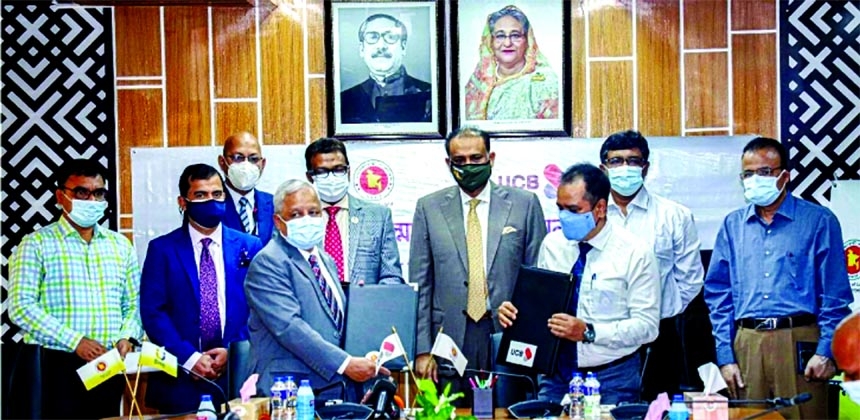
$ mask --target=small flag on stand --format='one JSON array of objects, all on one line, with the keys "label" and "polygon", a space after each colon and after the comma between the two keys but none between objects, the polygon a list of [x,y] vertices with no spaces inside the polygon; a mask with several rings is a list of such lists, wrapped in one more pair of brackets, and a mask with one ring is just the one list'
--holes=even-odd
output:
[{"label": "small flag on stand", "polygon": [[389,361],[402,356],[405,354],[403,347],[397,334],[393,333],[385,338],[382,343],[379,352],[379,356],[376,362],[376,372],[378,375],[379,368]]},{"label": "small flag on stand", "polygon": [[177,377],[177,358],[168,352],[162,347],[160,347],[150,342],[143,342],[139,362],[139,366],[149,366],[162,371],[174,377]]},{"label": "small flag on stand", "polygon": [[431,354],[442,358],[451,361],[458,372],[460,376],[462,376],[467,365],[467,360],[451,337],[446,334],[439,332],[431,352]]},{"label": "small flag on stand", "polygon": [[120,355],[118,350],[115,348],[91,361],[78,369],[77,372],[88,391],[125,370],[125,365]]}]

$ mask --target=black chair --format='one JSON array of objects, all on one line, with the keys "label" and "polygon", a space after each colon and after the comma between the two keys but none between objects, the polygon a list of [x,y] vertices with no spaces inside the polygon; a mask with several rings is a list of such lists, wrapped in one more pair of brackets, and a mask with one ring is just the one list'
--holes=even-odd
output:
[{"label": "black chair", "polygon": [[250,356],[250,344],[249,340],[230,342],[228,350],[228,368],[227,372],[228,378],[228,386],[227,395],[229,400],[235,399],[240,397],[240,390],[244,382],[252,372]]}]

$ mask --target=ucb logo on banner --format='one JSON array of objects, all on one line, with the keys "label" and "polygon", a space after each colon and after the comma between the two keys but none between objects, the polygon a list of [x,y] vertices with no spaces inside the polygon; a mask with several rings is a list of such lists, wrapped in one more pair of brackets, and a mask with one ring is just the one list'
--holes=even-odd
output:
[{"label": "ucb logo on banner", "polygon": [[534,357],[538,346],[511,340],[508,353],[506,360],[507,362],[527,367],[532,367],[534,362]]}]

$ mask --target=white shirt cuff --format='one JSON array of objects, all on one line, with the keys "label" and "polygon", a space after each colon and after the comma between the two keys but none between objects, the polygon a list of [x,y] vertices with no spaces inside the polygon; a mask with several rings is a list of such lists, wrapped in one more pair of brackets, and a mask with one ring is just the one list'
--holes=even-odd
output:
[{"label": "white shirt cuff", "polygon": [[352,357],[348,355],[345,360],[344,360],[340,366],[337,371],[338,374],[343,375],[348,365],[352,358]]},{"label": "white shirt cuff", "polygon": [[202,353],[198,352],[196,352],[191,355],[183,365],[186,369],[191,370],[193,370],[194,367],[199,360],[202,356]]}]

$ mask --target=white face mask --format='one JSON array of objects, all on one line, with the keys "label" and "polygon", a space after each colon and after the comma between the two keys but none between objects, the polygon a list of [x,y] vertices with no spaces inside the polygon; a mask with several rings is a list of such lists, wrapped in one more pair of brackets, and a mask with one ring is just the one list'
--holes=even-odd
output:
[{"label": "white face mask", "polygon": [[347,175],[336,175],[333,173],[329,173],[326,177],[314,176],[314,184],[321,200],[327,203],[338,203],[346,194],[349,187],[349,180]]},{"label": "white face mask", "polygon": [[314,246],[321,245],[325,234],[325,222],[322,217],[306,216],[286,221],[279,215],[276,216],[287,225],[287,235],[285,235],[279,229],[279,233],[288,243],[301,250],[311,250]]},{"label": "white face mask", "polygon": [[84,228],[89,228],[95,225],[103,216],[108,204],[106,201],[99,201],[72,199],[72,210],[68,214],[69,218],[76,224]]},{"label": "white face mask", "polygon": [[855,403],[860,405],[860,380],[854,380],[856,381],[842,382],[841,386],[843,390],[849,398],[851,400]]},{"label": "white face mask", "polygon": [[243,191],[248,191],[254,188],[260,178],[261,172],[260,168],[258,166],[247,161],[245,161],[238,163],[234,163],[229,166],[227,176],[232,185],[237,189]]},{"label": "white face mask", "polygon": [[743,180],[744,190],[744,196],[749,202],[761,207],[769,206],[777,200],[785,187],[785,184],[781,190],[777,186],[781,173],[774,177],[762,176],[755,174],[748,178]]}]

